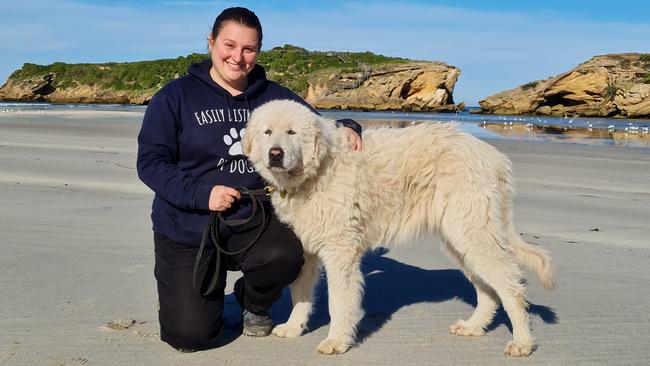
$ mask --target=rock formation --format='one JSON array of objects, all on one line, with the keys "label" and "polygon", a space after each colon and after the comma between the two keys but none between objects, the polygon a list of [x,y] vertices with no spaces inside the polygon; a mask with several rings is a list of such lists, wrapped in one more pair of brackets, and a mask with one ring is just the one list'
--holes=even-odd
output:
[{"label": "rock formation", "polygon": [[479,102],[481,108],[480,113],[517,115],[530,114],[562,116],[613,117],[650,117],[650,55],[629,53],[597,56],[568,72],[543,80],[528,83],[511,90],[505,91],[489,97]]},{"label": "rock formation", "polygon": [[331,109],[390,110],[423,111],[455,111],[459,106],[454,105],[453,96],[453,91],[461,70],[441,62],[405,62],[403,63],[392,63],[369,66],[361,65],[359,69],[348,73],[340,72],[340,70],[322,70],[314,74],[309,80],[309,85],[306,100],[316,108]]},{"label": "rock formation", "polygon": [[[440,62],[390,62],[370,66],[360,65],[359,70],[338,68],[315,71],[310,78],[306,99],[317,108],[330,108],[375,110],[444,111],[453,111],[464,106],[454,106],[452,94],[456,82],[460,74],[458,69]],[[25,77],[12,76],[0,90],[0,100],[29,102],[38,101],[61,103],[100,103],[147,104],[157,89],[139,90],[116,90],[112,88],[103,88],[91,83],[85,83],[75,80],[71,83],[60,80],[54,71],[35,76]]]},{"label": "rock formation", "polygon": [[27,79],[10,78],[5,85],[0,88],[0,100],[12,101],[33,102],[74,103],[106,103],[129,104],[147,104],[154,92],[117,91],[112,89],[106,89],[93,85],[88,85],[80,84],[68,87],[61,87],[57,80],[57,75],[53,72],[46,75]]}]

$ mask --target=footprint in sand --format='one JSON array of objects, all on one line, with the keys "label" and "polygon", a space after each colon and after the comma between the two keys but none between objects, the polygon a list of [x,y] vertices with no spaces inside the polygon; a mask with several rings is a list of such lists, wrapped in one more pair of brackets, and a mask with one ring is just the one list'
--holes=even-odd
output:
[{"label": "footprint in sand", "polygon": [[147,323],[143,321],[139,321],[132,319],[117,319],[108,322],[104,325],[100,326],[99,329],[105,331],[116,331],[125,330],[135,326],[141,325]]}]

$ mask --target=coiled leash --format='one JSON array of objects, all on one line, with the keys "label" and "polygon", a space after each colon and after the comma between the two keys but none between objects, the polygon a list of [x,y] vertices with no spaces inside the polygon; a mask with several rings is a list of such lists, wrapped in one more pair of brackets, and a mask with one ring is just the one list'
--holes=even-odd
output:
[{"label": "coiled leash", "polygon": [[[193,284],[196,291],[203,296],[210,296],[214,291],[218,283],[222,258],[221,253],[228,255],[234,255],[242,253],[246,251],[252,247],[262,234],[266,220],[266,212],[258,196],[266,195],[270,196],[276,187],[268,186],[262,189],[251,190],[241,187],[236,188],[239,193],[250,197],[253,205],[253,211],[250,217],[241,219],[225,220],[222,215],[222,212],[212,211],[207,224],[204,230],[200,246],[195,262],[193,270]],[[247,223],[253,220],[257,213],[258,207],[261,211],[262,215],[262,221],[258,232],[251,242],[241,249],[233,251],[227,251],[221,247],[219,237],[219,224],[222,223],[229,227],[239,226]],[[205,292],[201,292],[201,284],[204,282],[198,278],[199,267],[206,247],[210,242],[216,249],[215,269],[209,284]]]}]

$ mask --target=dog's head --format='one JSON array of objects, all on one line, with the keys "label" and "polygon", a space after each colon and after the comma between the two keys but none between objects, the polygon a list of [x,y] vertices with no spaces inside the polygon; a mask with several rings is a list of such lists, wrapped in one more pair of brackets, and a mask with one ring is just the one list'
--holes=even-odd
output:
[{"label": "dog's head", "polygon": [[289,190],[298,187],[306,180],[316,175],[321,163],[325,158],[332,140],[332,130],[335,123],[319,116],[303,105],[289,100],[277,100],[265,104],[254,110],[247,125],[246,133],[242,141],[244,152],[257,170],[265,179],[283,189]]}]

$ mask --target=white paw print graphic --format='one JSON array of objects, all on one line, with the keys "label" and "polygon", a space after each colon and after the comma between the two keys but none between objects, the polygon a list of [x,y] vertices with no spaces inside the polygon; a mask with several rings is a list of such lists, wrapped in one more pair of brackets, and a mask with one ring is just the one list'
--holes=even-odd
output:
[{"label": "white paw print graphic", "polygon": [[231,128],[228,135],[224,135],[223,139],[225,144],[228,146],[230,146],[229,153],[232,156],[242,155],[243,153],[241,144],[240,140],[245,133],[245,128],[241,129],[238,133],[236,128]]}]

